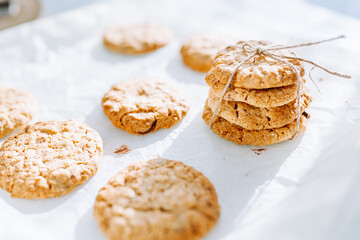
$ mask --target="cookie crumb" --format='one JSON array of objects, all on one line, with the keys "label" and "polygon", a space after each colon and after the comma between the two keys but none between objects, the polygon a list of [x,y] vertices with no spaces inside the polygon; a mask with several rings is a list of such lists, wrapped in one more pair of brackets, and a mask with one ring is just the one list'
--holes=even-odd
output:
[{"label": "cookie crumb", "polygon": [[266,150],[268,149],[266,148],[260,148],[258,149],[250,149],[257,155],[259,155]]},{"label": "cookie crumb", "polygon": [[124,144],[119,147],[120,148],[115,149],[114,153],[121,155],[127,154],[127,153],[131,151],[127,145]]},{"label": "cookie crumb", "polygon": [[303,114],[308,120],[310,118],[310,114],[305,111],[304,110]]}]

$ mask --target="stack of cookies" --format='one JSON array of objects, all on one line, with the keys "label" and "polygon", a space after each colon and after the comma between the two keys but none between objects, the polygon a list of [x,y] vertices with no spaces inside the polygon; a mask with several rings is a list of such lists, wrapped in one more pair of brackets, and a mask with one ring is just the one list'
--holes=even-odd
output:
[{"label": "stack of cookies", "polygon": [[[304,85],[305,81],[304,77],[305,73],[303,64],[298,60],[288,60],[297,70],[301,76],[300,83],[300,102],[299,100],[301,114],[299,126],[299,130],[296,132],[297,120],[297,112],[298,106],[297,97],[298,81],[296,73],[290,66],[283,62],[274,59],[268,56],[260,54],[255,56],[240,66],[232,79],[232,83],[223,98],[217,112],[216,108],[225,87],[233,71],[239,63],[252,54],[244,50],[243,46],[246,42],[240,41],[236,45],[230,46],[219,52],[214,60],[212,67],[206,77],[206,82],[210,87],[209,96],[206,103],[203,114],[203,120],[209,125],[215,111],[216,111],[211,128],[215,133],[224,138],[238,144],[244,145],[248,144],[255,145],[267,145],[280,142],[291,138],[296,134],[302,133],[306,128],[308,115],[305,111],[311,101],[311,97],[308,90]],[[249,43],[256,47],[265,47],[271,44],[267,42],[251,41]],[[277,50],[273,53],[279,55],[296,56],[288,50]]]}]

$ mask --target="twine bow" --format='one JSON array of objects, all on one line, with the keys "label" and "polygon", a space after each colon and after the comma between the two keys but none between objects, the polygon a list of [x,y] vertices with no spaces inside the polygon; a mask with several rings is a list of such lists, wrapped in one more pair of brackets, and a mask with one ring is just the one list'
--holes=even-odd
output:
[{"label": "twine bow", "polygon": [[279,55],[279,54],[272,52],[278,50],[291,49],[295,48],[308,46],[315,45],[343,38],[346,36],[340,35],[340,36],[332,38],[319,41],[305,43],[301,44],[284,46],[275,46],[263,47],[255,46],[249,43],[250,42],[245,42],[242,47],[243,51],[249,53],[250,55],[236,65],[230,76],[214,111],[209,125],[211,129],[219,108],[227,91],[230,87],[233,81],[235,75],[239,68],[245,63],[257,55],[262,55],[267,56],[273,59],[283,63],[287,65],[295,72],[297,80],[297,94],[296,101],[297,107],[296,111],[297,115],[295,131],[293,137],[296,136],[299,130],[301,113],[301,106],[300,102],[301,94],[300,90],[301,78],[300,74],[297,68],[291,63],[287,60],[296,60],[307,63],[312,65],[313,67],[310,72],[316,67],[321,69],[329,74],[344,78],[351,78],[351,76],[338,73],[327,69],[309,60],[293,56],[284,55],[284,54]]}]

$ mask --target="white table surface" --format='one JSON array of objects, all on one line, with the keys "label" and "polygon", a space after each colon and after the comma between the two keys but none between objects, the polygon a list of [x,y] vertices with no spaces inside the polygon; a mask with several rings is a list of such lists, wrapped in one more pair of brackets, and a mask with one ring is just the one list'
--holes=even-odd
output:
[{"label": "white table surface", "polygon": [[[0,190],[0,239],[105,239],[93,217],[92,209],[97,192],[111,176],[131,162],[145,160],[160,156],[185,162],[204,173],[213,183],[217,191],[222,212],[218,224],[204,239],[360,239],[360,142],[358,138],[360,131],[360,46],[360,21],[299,1],[294,1],[289,6],[287,1],[244,1],[230,4],[226,1],[214,1],[210,4],[206,1],[135,1],[110,2],[79,9],[0,32],[0,83],[25,89],[33,93],[38,100],[39,110],[34,121],[71,118],[85,122],[98,131],[104,139],[104,156],[97,174],[88,182],[69,195],[57,199],[35,200],[12,199],[7,192]],[[204,74],[196,73],[182,65],[179,53],[180,43],[193,34],[205,33],[234,34],[241,39],[267,39],[282,43],[297,43],[345,34],[347,39],[318,46],[295,50],[302,57],[311,59],[331,69],[352,75],[352,80],[339,79],[317,70],[313,71],[313,77],[320,89],[322,94],[308,81],[314,99],[310,107],[311,118],[306,134],[293,140],[267,147],[266,151],[258,156],[251,151],[251,146],[238,146],[222,139],[211,132],[201,118],[201,113],[208,89],[204,80]],[[133,136],[113,127],[101,110],[100,99],[113,83],[130,78],[144,75],[163,79],[176,85],[187,94],[191,104],[191,110],[181,123],[168,130],[163,130],[144,136]],[[172,43],[156,52],[144,56],[132,57],[118,56],[107,51],[102,47],[101,38],[104,29],[115,24],[142,21],[146,20],[163,24],[174,30],[175,38]],[[132,150],[129,154],[120,157],[113,154],[114,148],[126,143]]]}]

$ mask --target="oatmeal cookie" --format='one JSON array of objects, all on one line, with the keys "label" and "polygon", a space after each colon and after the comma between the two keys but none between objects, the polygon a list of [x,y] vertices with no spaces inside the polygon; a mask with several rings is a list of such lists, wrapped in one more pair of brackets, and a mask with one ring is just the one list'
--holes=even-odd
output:
[{"label": "oatmeal cookie", "polygon": [[[276,107],[287,104],[296,99],[297,93],[297,84],[282,87],[265,89],[251,89],[235,87],[230,87],[225,94],[223,99],[229,101],[233,101],[244,102],[257,107]],[[226,85],[218,81],[210,74],[206,78],[206,82],[211,88],[216,96],[220,98]],[[301,90],[305,81],[304,78],[301,83]]]},{"label": "oatmeal cookie", "polygon": [[33,117],[35,110],[35,101],[33,97],[29,93],[16,89],[0,86],[0,138],[4,137],[27,125]]},{"label": "oatmeal cookie", "polygon": [[106,93],[102,100],[104,112],[115,126],[120,128],[130,133],[140,135],[156,131],[161,128],[169,128],[182,119],[186,114],[189,108],[185,100],[180,93],[167,83],[148,79],[133,79],[135,80],[125,81],[115,85]]},{"label": "oatmeal cookie", "polygon": [[[292,138],[295,133],[296,125],[296,120],[289,124],[285,126],[279,128],[262,130],[248,130],[243,128],[228,121],[221,117],[217,116],[214,121],[212,126],[212,130],[221,137],[240,145],[248,145],[261,146],[273,144],[281,142]],[[305,111],[301,116],[298,134],[300,134],[304,132],[306,128],[307,124],[308,115]],[[204,109],[203,116],[204,121],[209,125],[213,113],[210,108],[206,105]]]},{"label": "oatmeal cookie", "polygon": [[217,52],[221,50],[232,43],[232,42],[229,38],[220,36],[212,35],[198,35],[191,38],[184,42],[180,51],[184,64],[193,69],[202,72],[206,72],[211,69],[212,63],[217,53]]},{"label": "oatmeal cookie", "polygon": [[149,23],[139,23],[128,25],[115,27],[108,30],[104,33],[103,41],[105,46],[110,50],[114,52],[125,54],[142,54],[154,51],[164,46],[170,42],[172,38],[172,34],[167,28],[153,24]]},{"label": "oatmeal cookie", "polygon": [[216,223],[220,214],[216,191],[210,181],[201,173],[193,168],[186,165],[181,162],[158,158],[149,161],[132,164],[112,177],[108,183],[100,190],[96,200],[94,209],[95,217],[103,231],[110,240],[185,240],[193,240],[202,238]]},{"label": "oatmeal cookie", "polygon": [[[289,124],[297,118],[297,104],[295,99],[293,101],[285,105],[277,107],[271,108],[261,108],[252,106],[243,102],[225,101],[222,102],[216,114],[230,122],[249,130],[257,130],[278,128]],[[300,102],[301,106],[300,111],[303,112],[307,108],[311,101],[311,98],[309,94],[307,89],[304,90],[307,90],[303,92]],[[217,105],[219,100],[214,94],[211,90],[209,91],[208,106],[213,110],[211,111],[215,111]]]},{"label": "oatmeal cookie", "polygon": [[40,122],[26,127],[21,131],[8,139],[4,142],[0,149],[0,187],[11,193],[11,197],[25,198],[30,199],[56,197],[70,193],[79,185],[83,183],[96,173],[99,160],[101,159],[103,151],[102,140],[98,133],[86,125],[69,120],[70,121],[54,121]]},{"label": "oatmeal cookie", "polygon": [[[262,89],[280,87],[292,85],[297,83],[297,78],[294,70],[284,63],[264,55],[257,55],[243,64],[237,71],[234,77],[233,86],[237,87],[253,89]],[[214,74],[215,78],[222,83],[226,84],[233,71],[237,64],[252,54],[243,50],[243,45],[247,42],[243,41],[239,41],[236,45],[229,46],[218,53],[213,62],[213,65],[210,72]],[[302,77],[304,76],[305,72],[303,63],[298,60],[287,60],[296,67]],[[265,47],[270,46],[270,42],[256,41],[247,41],[254,46]],[[277,50],[272,52],[278,55],[282,55],[295,56],[295,54],[288,50]]]}]

